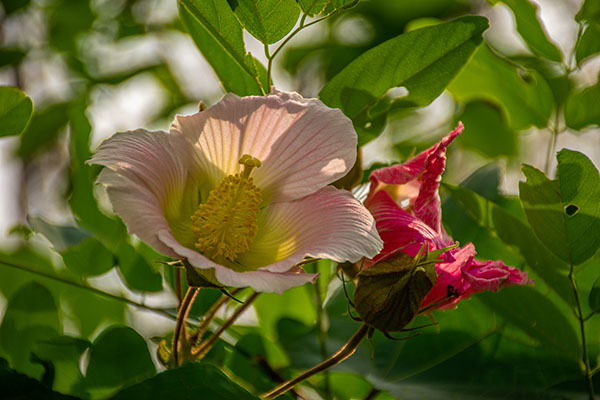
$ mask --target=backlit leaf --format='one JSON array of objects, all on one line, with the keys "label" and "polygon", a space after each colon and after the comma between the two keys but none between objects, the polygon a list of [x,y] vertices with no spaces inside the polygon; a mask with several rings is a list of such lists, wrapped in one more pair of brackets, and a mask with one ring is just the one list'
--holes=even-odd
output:
[{"label": "backlit leaf", "polygon": [[20,134],[25,128],[31,117],[33,108],[32,100],[17,88],[6,86],[0,86],[0,137],[15,135]]}]

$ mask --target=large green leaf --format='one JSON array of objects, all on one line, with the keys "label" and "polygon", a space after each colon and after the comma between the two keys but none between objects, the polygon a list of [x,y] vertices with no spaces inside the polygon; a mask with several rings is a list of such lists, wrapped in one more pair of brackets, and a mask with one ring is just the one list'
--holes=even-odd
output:
[{"label": "large green leaf", "polygon": [[591,258],[600,246],[600,202],[600,175],[591,161],[581,153],[564,149],[558,153],[558,175],[556,180],[551,181],[540,171],[531,166],[524,165],[523,172],[527,180],[519,184],[521,200],[531,226],[540,240],[546,245],[547,249],[566,262],[572,265],[578,265]]},{"label": "large green leaf", "polygon": [[464,103],[474,100],[489,100],[501,106],[508,117],[510,128],[517,130],[521,130],[533,125],[545,128],[553,108],[553,99],[551,90],[542,76],[536,71],[519,70],[511,64],[495,55],[488,47],[481,45],[469,62],[448,87],[450,91],[457,100]]},{"label": "large green leaf", "polygon": [[103,331],[94,342],[90,350],[89,359],[85,380],[87,388],[111,390],[117,389],[133,382],[137,379],[148,377],[155,373],[155,368],[146,343],[138,333],[130,327],[114,326]]},{"label": "large green leaf", "polygon": [[[352,119],[359,134],[359,147],[376,137],[381,131],[385,122],[385,115],[390,106],[390,100],[386,95],[391,88],[404,87],[409,91],[408,95],[395,101],[397,106],[425,106],[437,97],[465,64],[482,39],[482,33],[488,26],[487,20],[481,17],[467,16],[445,23],[416,30],[397,36],[369,50],[353,61],[339,73],[321,90],[319,97],[330,107],[340,108],[346,115]],[[373,130],[374,124],[380,128]]]},{"label": "large green leaf", "polygon": [[2,397],[9,400],[32,399],[57,400],[77,400],[78,398],[61,394],[52,390],[47,386],[37,380],[10,369],[6,360],[0,358],[0,387],[2,391]]},{"label": "large green leaf", "polygon": [[228,400],[246,400],[257,399],[233,381],[219,369],[213,365],[205,363],[191,363],[178,368],[165,371],[149,379],[123,390],[115,395],[111,400],[138,400],[154,398],[169,398],[181,400],[194,400],[198,399],[215,400],[219,399]]},{"label": "large green leaf", "polygon": [[454,199],[478,222],[481,227],[495,234],[507,245],[512,246],[518,250],[532,270],[569,305],[574,305],[573,293],[567,279],[568,266],[546,249],[528,225],[496,204],[465,188],[445,184],[444,188],[448,189]]},{"label": "large green leaf", "polygon": [[226,0],[178,0],[180,16],[192,38],[203,55],[213,68],[226,91],[235,93],[242,96],[263,94],[266,86],[266,74],[263,67],[250,55],[246,53],[241,26],[233,13]]},{"label": "large green leaf", "polygon": [[152,264],[152,260],[148,260],[141,254],[130,243],[123,242],[115,254],[118,262],[119,270],[127,285],[132,290],[144,292],[156,292],[162,290],[162,277],[158,270],[158,264]]},{"label": "large green leaf", "polygon": [[589,299],[589,304],[591,309],[595,312],[600,312],[600,276],[595,282],[590,292]]},{"label": "large green leaf", "polygon": [[60,225],[52,223],[42,217],[34,216],[28,216],[28,223],[34,231],[43,235],[51,242],[56,251],[60,252],[65,250],[70,247],[75,246],[82,242],[85,238],[89,237],[89,233],[75,226],[69,225]]},{"label": "large green leaf", "polygon": [[70,105],[67,103],[58,103],[50,106],[41,111],[36,111],[27,127],[21,136],[20,146],[18,150],[18,155],[23,158],[28,158],[32,156],[39,150],[53,142],[59,134],[61,129],[67,124],[68,120],[67,112]]},{"label": "large green leaf", "polygon": [[[529,0],[499,0],[511,8],[514,14],[517,26],[517,31],[525,41],[531,50],[536,54],[547,58],[553,61],[562,62],[562,56],[556,45],[549,40],[544,29],[538,17],[538,8],[535,3]],[[497,2],[497,0],[491,2]]]},{"label": "large green leaf", "polygon": [[581,8],[575,18],[579,22],[584,21],[591,22],[593,21],[600,22],[600,3],[596,0],[584,0],[583,4],[582,4]]},{"label": "large green leaf", "polygon": [[283,38],[295,25],[300,14],[300,10],[295,0],[231,0],[231,5],[235,14],[238,18],[246,30],[263,43],[267,44],[271,44],[276,42]]},{"label": "large green leaf", "polygon": [[0,330],[0,350],[7,355],[11,366],[18,371],[39,379],[42,375],[44,369],[37,363],[32,362],[31,355],[32,346],[38,341],[52,337],[62,333],[62,328],[55,299],[47,288],[36,282],[30,282],[18,290],[9,300]]},{"label": "large green leaf", "polygon": [[581,91],[573,92],[567,99],[565,107],[565,121],[568,126],[574,129],[578,130],[590,125],[600,125],[600,107],[597,106],[597,99],[600,98],[600,81],[598,83]]},{"label": "large green leaf", "polygon": [[297,0],[300,7],[305,14],[312,16],[319,14],[329,15],[330,14],[337,11],[352,7],[357,4],[360,0]]},{"label": "large green leaf", "polygon": [[66,266],[73,272],[82,276],[92,276],[104,274],[110,270],[115,264],[115,260],[112,254],[103,244],[93,237],[88,237],[76,246],[70,248],[61,253]]},{"label": "large green leaf", "polygon": [[25,128],[31,117],[33,108],[32,100],[17,88],[6,86],[0,86],[0,137],[20,134]]},{"label": "large green leaf", "polygon": [[565,315],[546,297],[533,288],[528,286],[520,287],[503,288],[499,293],[487,293],[479,295],[479,299],[505,318],[507,322],[513,323],[532,337],[540,341],[542,345],[554,347],[574,361],[579,361],[581,354],[579,339],[573,327]]}]

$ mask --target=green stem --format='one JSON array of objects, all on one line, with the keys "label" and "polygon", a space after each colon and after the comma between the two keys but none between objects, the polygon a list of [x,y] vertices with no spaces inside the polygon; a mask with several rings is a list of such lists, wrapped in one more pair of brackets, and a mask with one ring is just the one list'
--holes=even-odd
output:
[{"label": "green stem", "polygon": [[573,291],[574,297],[576,302],[577,312],[577,318],[579,322],[582,344],[582,362],[584,366],[584,371],[589,393],[589,400],[595,400],[594,391],[592,377],[592,372],[590,366],[588,354],[587,349],[586,337],[585,332],[585,322],[582,313],[581,305],[578,294],[577,287],[574,275],[574,267],[571,263],[571,267],[569,277]]},{"label": "green stem", "polygon": [[[190,341],[192,346],[195,346],[199,339],[200,341],[208,329],[208,327],[220,308],[232,298],[224,295],[216,301],[204,315],[201,323],[194,332],[191,336]],[[231,292],[231,295],[234,296],[242,290],[239,288]]]},{"label": "green stem", "polygon": [[182,272],[183,274],[182,268],[178,267],[174,267],[175,269],[174,274],[175,272],[175,286],[176,294],[178,301],[178,310],[181,305],[183,299],[182,288]]},{"label": "green stem", "polygon": [[29,267],[11,262],[0,260],[0,264],[23,271],[47,278],[61,283],[92,292],[96,294],[113,300],[119,301],[138,308],[143,309],[162,315],[171,319],[175,319],[174,315],[164,310],[151,307],[145,305],[129,299],[117,296],[90,286],[83,285],[77,282],[51,274],[33,269]]},{"label": "green stem", "polygon": [[268,62],[267,69],[267,78],[270,86],[272,79],[272,67],[273,61],[275,57],[290,40],[297,34],[304,29],[310,26],[329,18],[337,12],[335,12],[324,17],[314,20],[307,24],[305,22],[308,16],[307,14],[303,14],[298,27],[287,36],[283,41],[270,56],[267,53],[269,48],[265,45],[266,49],[265,54],[267,57]]},{"label": "green stem", "polygon": [[[173,339],[172,352],[174,359],[175,366],[181,365],[179,357],[181,349],[185,354],[183,361],[188,358],[189,352],[189,341],[185,327],[186,325],[187,318],[199,289],[198,287],[188,287],[188,289],[179,308],[174,332]],[[179,347],[185,347],[182,349]]]},{"label": "green stem", "polygon": [[208,339],[200,344],[196,349],[192,351],[192,359],[199,360],[203,358],[212,348],[216,343],[219,338],[237,319],[252,303],[257,297],[258,297],[259,293],[254,292],[241,306],[237,308],[233,315]]},{"label": "green stem", "polygon": [[[315,301],[317,309],[317,324],[319,332],[318,338],[320,347],[321,358],[323,362],[327,359],[328,355],[326,343],[327,337],[327,332],[325,331],[323,321],[324,317],[322,299],[322,295],[320,285],[318,280],[313,286],[315,291]],[[328,370],[324,371],[325,398],[331,398],[330,376]],[[315,272],[319,272],[317,270],[317,265],[315,262]]]},{"label": "green stem", "polygon": [[296,377],[280,385],[269,392],[260,396],[264,400],[269,400],[274,399],[292,389],[295,385],[316,374],[324,371],[331,367],[340,363],[353,355],[361,342],[366,336],[370,327],[364,323],[344,346],[328,359],[315,366]]},{"label": "green stem", "polygon": [[550,176],[550,172],[553,158],[555,152],[558,135],[562,132],[559,128],[560,111],[557,106],[557,108],[555,111],[555,118],[554,125],[551,130],[552,137],[549,146],[545,166],[544,170],[547,176]]}]

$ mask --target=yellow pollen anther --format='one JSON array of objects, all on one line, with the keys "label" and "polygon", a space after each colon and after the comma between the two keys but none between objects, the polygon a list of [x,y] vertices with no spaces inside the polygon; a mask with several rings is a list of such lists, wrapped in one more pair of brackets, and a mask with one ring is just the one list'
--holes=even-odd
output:
[{"label": "yellow pollen anther", "polygon": [[226,176],[220,184],[210,192],[206,203],[200,204],[197,211],[191,217],[193,224],[192,228],[198,237],[194,246],[210,259],[215,259],[222,256],[234,262],[238,255],[248,250],[250,244],[256,235],[259,207],[262,202],[261,190],[255,186],[250,175],[253,168],[262,166],[258,159],[248,155],[243,155],[239,162],[245,166],[242,174],[238,174]]}]

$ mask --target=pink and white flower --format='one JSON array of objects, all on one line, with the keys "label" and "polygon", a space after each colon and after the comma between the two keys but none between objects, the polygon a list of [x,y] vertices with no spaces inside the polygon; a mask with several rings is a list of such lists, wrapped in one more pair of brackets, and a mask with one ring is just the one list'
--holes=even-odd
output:
[{"label": "pink and white flower", "polygon": [[382,245],[372,216],[351,194],[328,185],[346,174],[355,162],[357,137],[350,120],[337,109],[330,109],[317,99],[304,99],[299,94],[274,90],[267,96],[242,98],[229,93],[218,103],[204,111],[188,116],[176,116],[169,133],[140,130],[117,133],[102,144],[90,163],[104,165],[97,181],[105,186],[115,212],[123,219],[129,230],[162,254],[178,259],[184,259],[224,286],[251,287],[257,291],[278,292],[315,280],[318,275],[305,273],[295,265],[306,257],[331,259],[335,261],[356,261],[362,257],[375,257]]},{"label": "pink and white flower", "polygon": [[[438,190],[445,167],[447,146],[463,131],[463,125],[459,123],[458,127],[435,145],[406,162],[377,170],[370,175],[370,189],[365,204],[374,216],[380,236],[384,242],[383,250],[374,258],[366,261],[362,268],[366,268],[399,252],[415,257],[424,244],[431,251],[448,247],[453,245],[453,239],[444,231],[441,221],[441,205]],[[486,290],[495,292],[502,287],[532,283],[524,273],[499,261],[479,261],[474,259],[476,252],[472,243],[468,243],[464,247],[448,250],[442,256],[443,261],[436,264],[437,280],[435,286],[424,299],[421,305],[421,310],[442,309],[451,308],[458,302],[474,293]]]}]

